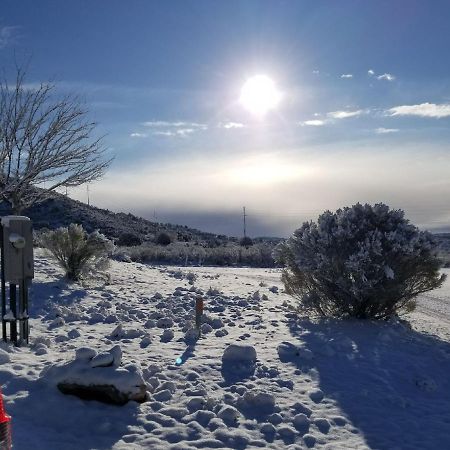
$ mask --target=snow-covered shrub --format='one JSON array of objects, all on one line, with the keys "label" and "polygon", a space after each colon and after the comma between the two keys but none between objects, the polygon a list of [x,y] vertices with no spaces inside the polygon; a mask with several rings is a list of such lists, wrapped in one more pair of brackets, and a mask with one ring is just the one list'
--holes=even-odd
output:
[{"label": "snow-covered shrub", "polygon": [[53,231],[47,231],[40,236],[41,245],[55,258],[61,267],[65,270],[67,278],[75,281],[87,276],[101,271],[107,268],[109,264],[109,256],[114,249],[113,243],[97,231],[88,234],[81,225],[75,224],[71,224],[66,228],[59,228]]},{"label": "snow-covered shrub", "polygon": [[439,274],[440,263],[435,243],[430,233],[420,231],[407,220],[402,210],[391,210],[385,204],[367,205],[356,204],[333,212],[327,211],[320,216],[316,222],[306,222],[286,241],[277,248],[275,257],[285,266],[282,278],[288,293],[298,298],[302,308],[326,316],[382,319],[392,316],[401,308],[411,306],[415,295],[440,287],[446,277]]},{"label": "snow-covered shrub", "polygon": [[141,245],[143,241],[141,237],[135,233],[129,232],[123,232],[125,233],[121,233],[116,243],[119,246],[137,246]]},{"label": "snow-covered shrub", "polygon": [[253,241],[250,237],[246,236],[242,238],[241,238],[239,242],[240,245],[247,248],[252,246],[253,245]]},{"label": "snow-covered shrub", "polygon": [[160,232],[156,239],[156,243],[159,245],[167,246],[167,245],[171,244],[172,240],[172,238],[168,233],[162,232]]}]

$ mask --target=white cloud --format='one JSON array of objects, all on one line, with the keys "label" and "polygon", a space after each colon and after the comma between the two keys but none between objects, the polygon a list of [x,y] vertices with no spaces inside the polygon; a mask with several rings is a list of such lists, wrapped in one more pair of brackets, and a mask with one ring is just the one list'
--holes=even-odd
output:
[{"label": "white cloud", "polygon": [[320,71],[318,70],[313,70],[312,73],[316,75],[320,74]]},{"label": "white cloud", "polygon": [[399,129],[389,128],[384,128],[382,127],[375,129],[375,131],[378,134],[386,134],[395,133],[399,131]]},{"label": "white cloud", "polygon": [[349,79],[353,78],[353,74],[342,74],[340,77],[340,78],[345,79]]},{"label": "white cloud", "polygon": [[178,129],[170,130],[157,130],[152,133],[153,135],[158,136],[164,136],[168,137],[173,136],[185,137],[190,134],[194,133],[196,130],[192,128],[176,128]]},{"label": "white cloud", "polygon": [[156,131],[151,134],[158,136],[175,136],[176,134],[175,132],[171,131]]},{"label": "white cloud", "polygon": [[186,136],[195,132],[196,130],[192,128],[181,128],[176,130],[176,134],[179,136]]},{"label": "white cloud", "polygon": [[144,138],[148,136],[147,134],[143,133],[134,132],[130,134],[130,137],[137,138]]},{"label": "white cloud", "polygon": [[208,127],[206,124],[193,122],[189,122],[177,121],[173,122],[167,121],[148,121],[143,123],[144,126],[154,128],[168,127],[169,128],[187,128],[185,127],[191,128],[202,129],[206,130]]},{"label": "white cloud", "polygon": [[317,119],[313,119],[315,120],[308,120],[300,123],[301,126],[322,126],[326,124],[326,121]]},{"label": "white cloud", "polygon": [[426,102],[421,104],[413,105],[403,105],[394,107],[387,110],[387,113],[392,116],[417,116],[424,117],[437,118],[450,117],[450,104],[438,104],[430,103]]},{"label": "white cloud", "polygon": [[241,128],[245,127],[245,125],[241,123],[233,122],[226,122],[228,123],[220,124],[219,126],[226,129],[234,129]]},{"label": "white cloud", "polygon": [[327,113],[327,117],[334,119],[342,119],[360,116],[365,111],[361,110],[357,110],[355,111],[336,111]]},{"label": "white cloud", "polygon": [[170,137],[172,136],[185,137],[199,131],[207,130],[209,128],[206,124],[194,122],[174,121],[148,121],[141,124],[144,126],[152,129],[152,135],[159,136],[163,136]]},{"label": "white cloud", "polygon": [[368,71],[368,75],[370,76],[374,76],[375,74],[374,70],[370,69]]},{"label": "white cloud", "polygon": [[377,76],[378,81],[379,80],[383,80],[392,81],[396,79],[397,78],[393,75],[389,73],[384,73],[384,74]]}]

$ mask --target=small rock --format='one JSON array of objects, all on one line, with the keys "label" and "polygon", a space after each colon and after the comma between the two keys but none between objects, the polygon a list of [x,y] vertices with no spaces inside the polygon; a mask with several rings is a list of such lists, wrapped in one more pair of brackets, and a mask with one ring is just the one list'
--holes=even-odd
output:
[{"label": "small rock", "polygon": [[150,336],[146,336],[141,340],[140,345],[141,348],[145,348],[149,346],[151,343],[151,338]]},{"label": "small rock", "polygon": [[284,440],[292,442],[295,440],[296,436],[296,431],[291,427],[287,426],[283,426],[279,428],[278,429],[278,433],[280,437]]},{"label": "small rock", "polygon": [[171,341],[174,337],[174,332],[170,329],[165,329],[162,335],[161,336],[160,340],[165,343]]},{"label": "small rock", "polygon": [[124,336],[124,332],[123,328],[121,324],[119,324],[112,332],[110,335],[110,338],[116,339],[120,339]]},{"label": "small rock", "polygon": [[76,329],[73,329],[68,332],[68,336],[70,339],[74,339],[79,337],[81,336],[80,332]]},{"label": "small rock", "polygon": [[230,425],[236,424],[238,420],[239,414],[238,410],[235,408],[231,406],[226,406],[220,410],[218,414],[218,417],[223,420],[226,424]]},{"label": "small rock", "polygon": [[168,390],[163,390],[153,394],[154,399],[158,401],[163,402],[169,401],[172,397],[172,393]]},{"label": "small rock", "polygon": [[331,426],[329,421],[325,418],[316,418],[315,420],[314,418],[314,423],[317,427],[322,433],[327,434],[329,431]]},{"label": "small rock", "polygon": [[171,328],[174,324],[174,320],[168,317],[164,317],[157,320],[157,327],[162,328]]},{"label": "small rock", "polygon": [[275,425],[277,425],[283,422],[283,420],[282,416],[278,413],[274,413],[270,415],[269,415],[267,419],[269,422]]},{"label": "small rock", "polygon": [[213,329],[210,324],[205,323],[203,324],[202,324],[201,328],[202,334],[206,334],[211,332]]},{"label": "small rock", "polygon": [[117,368],[121,365],[122,357],[122,351],[120,345],[116,345],[108,352],[111,353],[113,356],[113,367]]},{"label": "small rock", "polygon": [[50,330],[55,328],[63,326],[65,323],[64,319],[61,317],[57,317],[48,325],[48,329]]},{"label": "small rock", "polygon": [[314,389],[316,390],[312,390],[309,392],[309,396],[315,403],[319,403],[323,400],[324,396],[324,393],[319,389]]},{"label": "small rock", "polygon": [[222,337],[228,335],[228,331],[227,330],[223,328],[223,329],[218,330],[215,332],[215,336],[218,337]]},{"label": "small rock", "polygon": [[310,448],[314,447],[315,443],[316,443],[316,439],[313,435],[309,434],[305,434],[303,437],[303,439],[307,447]]},{"label": "small rock", "polygon": [[276,433],[276,429],[274,425],[271,423],[263,423],[260,429],[261,433],[268,435],[273,435]]},{"label": "small rock", "polygon": [[302,413],[298,413],[300,414],[295,415],[293,419],[293,424],[295,428],[299,431],[303,431],[304,432],[308,431],[310,425],[310,421],[306,415]]},{"label": "small rock", "polygon": [[79,347],[81,348],[76,349],[75,353],[76,355],[76,360],[83,361],[89,361],[97,355],[97,351],[91,348],[85,347]]}]

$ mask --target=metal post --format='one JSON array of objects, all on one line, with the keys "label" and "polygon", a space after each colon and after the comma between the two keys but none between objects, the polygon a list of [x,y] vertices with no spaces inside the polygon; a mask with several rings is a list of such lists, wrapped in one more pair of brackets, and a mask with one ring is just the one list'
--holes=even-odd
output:
[{"label": "metal post", "polygon": [[19,329],[20,343],[24,342],[28,343],[28,335],[27,331],[28,325],[28,305],[27,307],[28,299],[28,293],[27,280],[22,279],[20,284],[19,299],[19,311],[18,315],[19,325]]},{"label": "metal post", "polygon": [[3,341],[7,342],[7,326],[4,317],[6,314],[6,293],[5,276],[5,272],[4,263],[5,265],[4,257],[3,234],[3,227],[0,223],[0,234],[1,256],[0,254],[1,260],[1,303],[2,325],[2,335]]},{"label": "metal post", "polygon": [[27,345],[29,342],[29,314],[28,310],[29,296],[29,280],[25,279],[23,283],[24,284],[23,299],[23,307],[24,311],[23,315],[24,337]]},{"label": "metal post", "polygon": [[10,286],[10,306],[13,317],[13,318],[10,319],[10,328],[11,340],[13,341],[14,345],[18,345],[17,336],[17,324],[16,320],[17,316],[17,288],[16,284],[11,283]]}]

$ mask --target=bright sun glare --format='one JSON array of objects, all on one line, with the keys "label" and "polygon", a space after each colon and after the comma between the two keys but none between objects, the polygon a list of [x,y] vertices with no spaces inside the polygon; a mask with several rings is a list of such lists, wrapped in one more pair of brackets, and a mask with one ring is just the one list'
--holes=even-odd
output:
[{"label": "bright sun glare", "polygon": [[241,90],[240,103],[250,112],[258,116],[264,116],[268,111],[277,107],[281,99],[281,95],[272,79],[265,75],[255,75],[246,81]]}]

